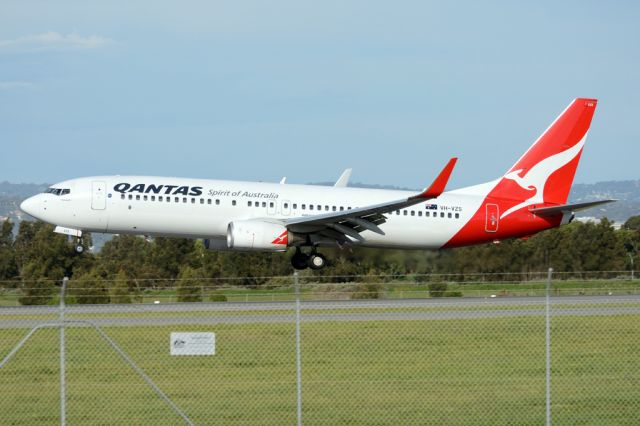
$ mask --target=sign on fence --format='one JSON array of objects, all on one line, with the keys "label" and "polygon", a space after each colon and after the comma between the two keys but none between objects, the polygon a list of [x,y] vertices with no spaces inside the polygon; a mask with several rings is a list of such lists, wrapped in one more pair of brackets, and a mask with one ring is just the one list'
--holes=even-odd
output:
[{"label": "sign on fence", "polygon": [[215,355],[215,334],[208,332],[172,332],[170,336],[170,354],[174,356],[192,356]]}]

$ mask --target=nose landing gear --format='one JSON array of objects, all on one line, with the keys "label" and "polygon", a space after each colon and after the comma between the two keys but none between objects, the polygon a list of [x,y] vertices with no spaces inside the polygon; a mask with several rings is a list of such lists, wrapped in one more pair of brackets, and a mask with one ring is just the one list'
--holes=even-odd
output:
[{"label": "nose landing gear", "polygon": [[78,237],[76,240],[76,245],[75,249],[76,253],[80,254],[83,253],[84,250],[83,241],[81,237]]},{"label": "nose landing gear", "polygon": [[314,247],[311,253],[307,254],[302,252],[298,246],[295,253],[291,259],[291,263],[294,268],[298,270],[303,270],[307,268],[310,268],[314,270],[318,270],[324,268],[326,265],[327,261],[325,256],[321,254],[316,252]]}]

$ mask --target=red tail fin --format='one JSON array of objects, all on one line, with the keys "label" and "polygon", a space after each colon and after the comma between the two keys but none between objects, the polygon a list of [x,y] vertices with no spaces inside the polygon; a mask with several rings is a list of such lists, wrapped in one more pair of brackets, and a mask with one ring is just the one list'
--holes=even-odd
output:
[{"label": "red tail fin", "polygon": [[493,195],[497,197],[522,201],[502,213],[503,218],[512,212],[526,206],[545,204],[564,204],[567,200],[568,196],[596,106],[598,100],[592,99],[578,98],[573,101],[514,165],[506,174]]},{"label": "red tail fin", "polygon": [[[566,206],[562,209],[551,209],[566,202],[597,102],[595,99],[578,98],[574,100],[502,178],[495,182],[473,216],[444,247],[452,247],[473,244],[483,241],[529,235],[561,224],[565,210],[572,206]],[[530,210],[547,213],[540,215],[532,214]],[[483,189],[487,187],[479,185]]]}]

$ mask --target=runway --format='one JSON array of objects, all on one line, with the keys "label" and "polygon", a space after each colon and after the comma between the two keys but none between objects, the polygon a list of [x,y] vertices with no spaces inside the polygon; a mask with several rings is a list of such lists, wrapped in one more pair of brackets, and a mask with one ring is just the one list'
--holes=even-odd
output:
[{"label": "runway", "polygon": [[[330,322],[420,320],[453,320],[543,316],[545,297],[514,297],[510,298],[450,298],[344,301],[306,301],[301,303],[302,322]],[[89,320],[97,325],[108,327],[194,325],[277,323],[293,323],[295,319],[295,302],[261,302],[239,303],[218,302],[212,303],[134,304],[110,305],[72,305],[67,307],[65,312],[68,320]],[[640,314],[640,296],[636,295],[621,296],[572,296],[552,298],[552,316],[579,316]],[[29,328],[46,322],[54,324],[60,311],[54,305],[33,307],[8,307],[0,309],[0,328]],[[83,324],[69,322],[70,326]]]}]

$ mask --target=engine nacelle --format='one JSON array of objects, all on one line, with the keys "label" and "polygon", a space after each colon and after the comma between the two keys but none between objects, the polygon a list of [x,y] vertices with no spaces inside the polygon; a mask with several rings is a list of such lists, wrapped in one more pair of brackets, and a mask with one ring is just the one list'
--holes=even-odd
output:
[{"label": "engine nacelle", "polygon": [[234,250],[278,251],[285,251],[289,244],[289,232],[283,225],[279,224],[256,220],[245,220],[243,221],[236,221],[229,223],[227,230],[227,248]]}]

